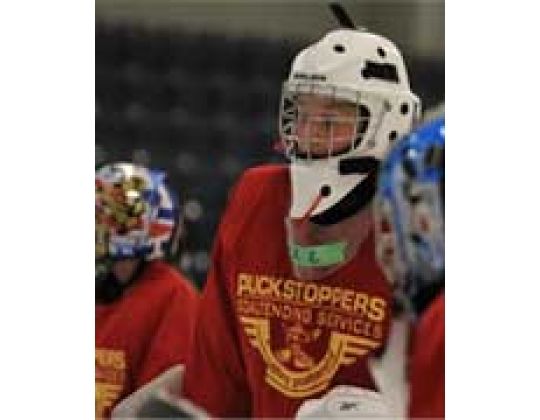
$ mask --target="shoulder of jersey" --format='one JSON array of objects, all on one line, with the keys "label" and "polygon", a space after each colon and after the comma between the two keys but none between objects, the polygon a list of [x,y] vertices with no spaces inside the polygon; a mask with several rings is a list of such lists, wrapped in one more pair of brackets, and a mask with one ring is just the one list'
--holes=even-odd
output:
[{"label": "shoulder of jersey", "polygon": [[273,223],[283,223],[277,219],[282,218],[287,206],[290,186],[287,166],[283,165],[268,164],[247,169],[230,191],[228,203],[220,225],[222,237],[226,239],[227,247],[236,245],[240,239],[244,243],[246,230],[252,233],[254,224],[259,227]]},{"label": "shoulder of jersey", "polygon": [[287,165],[271,164],[267,164],[247,169],[242,175],[233,192],[234,199],[243,198],[248,199],[252,202],[262,195],[270,190],[274,192],[281,192],[289,188],[289,175]]},{"label": "shoulder of jersey", "polygon": [[177,291],[183,294],[187,293],[191,294],[195,294],[197,293],[192,283],[178,270],[168,263],[159,260],[150,262],[150,276],[154,277],[153,285],[155,289],[156,279],[161,285],[162,293],[167,294],[173,293]]}]

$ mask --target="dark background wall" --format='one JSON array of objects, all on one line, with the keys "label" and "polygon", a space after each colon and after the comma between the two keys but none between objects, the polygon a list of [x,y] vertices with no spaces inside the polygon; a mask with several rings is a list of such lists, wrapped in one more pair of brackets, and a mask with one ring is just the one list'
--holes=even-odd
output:
[{"label": "dark background wall", "polygon": [[[153,10],[149,2],[141,1],[124,2],[112,1],[100,9],[100,0],[96,5],[96,164],[116,160],[133,161],[164,169],[168,172],[172,186],[180,193],[186,220],[187,233],[183,254],[176,263],[199,287],[204,283],[212,241],[229,189],[239,174],[247,167],[270,161],[282,161],[282,157],[272,149],[277,138],[277,117],[281,83],[286,77],[291,60],[298,51],[322,35],[326,31],[314,28],[277,31],[274,19],[270,30],[262,24],[259,34],[245,15],[260,16],[261,11],[298,12],[278,2],[264,2],[266,9],[242,9],[243,2],[229,2],[249,25],[227,29],[231,22],[218,13],[222,8],[211,2],[203,3],[205,10],[190,2],[167,2],[158,0]],[[414,19],[409,16],[407,22],[398,15],[388,15],[388,1],[382,1],[377,19],[373,18],[372,26],[384,26],[383,17],[389,19],[388,27],[400,32],[403,26],[415,29],[405,39],[403,50],[408,65],[413,90],[421,97],[425,109],[444,102],[444,40],[414,43],[415,36],[423,32],[410,23],[411,19],[421,25],[421,17],[430,13],[435,17],[426,20],[431,25],[441,20],[442,7],[434,9],[432,2],[427,2],[428,12],[418,12],[418,2],[413,2]],[[190,11],[200,25],[185,23]],[[182,18],[171,19],[171,10],[175,10]],[[325,11],[330,28],[335,26],[330,15]],[[409,9],[397,8],[404,13]]]}]

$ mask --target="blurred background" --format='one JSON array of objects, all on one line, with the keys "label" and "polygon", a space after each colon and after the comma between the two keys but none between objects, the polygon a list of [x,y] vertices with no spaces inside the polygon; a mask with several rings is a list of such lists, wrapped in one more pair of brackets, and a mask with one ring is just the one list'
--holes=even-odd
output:
[{"label": "blurred background", "polygon": [[[278,139],[277,121],[281,84],[287,75],[289,65],[297,52],[337,26],[325,0],[221,0],[96,0],[96,125],[95,164],[114,161],[130,161],[164,169],[168,172],[171,184],[179,192],[183,205],[187,232],[183,252],[176,264],[199,288],[204,284],[213,238],[230,188],[244,168],[263,163],[285,161],[272,147]],[[421,97],[427,115],[444,106],[444,0],[341,0],[356,23],[393,40],[401,49],[408,67],[412,90]]]}]

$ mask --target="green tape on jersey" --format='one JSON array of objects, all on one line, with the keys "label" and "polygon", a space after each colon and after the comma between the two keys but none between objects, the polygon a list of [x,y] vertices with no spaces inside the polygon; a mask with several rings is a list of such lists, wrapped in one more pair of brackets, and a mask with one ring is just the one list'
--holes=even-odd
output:
[{"label": "green tape on jersey", "polygon": [[290,258],[295,265],[303,267],[323,267],[342,263],[345,259],[345,254],[346,242],[337,242],[328,244],[313,246],[308,246],[306,247],[294,244],[289,247]]}]

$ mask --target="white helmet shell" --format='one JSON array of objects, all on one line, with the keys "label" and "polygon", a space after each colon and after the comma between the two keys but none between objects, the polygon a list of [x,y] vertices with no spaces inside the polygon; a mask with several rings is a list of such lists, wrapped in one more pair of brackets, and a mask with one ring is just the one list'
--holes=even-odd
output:
[{"label": "white helmet shell", "polygon": [[[292,190],[291,218],[301,218],[309,214],[314,216],[323,213],[338,203],[369,176],[369,172],[343,172],[340,168],[343,160],[367,157],[379,161],[386,155],[391,143],[410,131],[420,115],[420,102],[417,96],[411,92],[407,73],[401,53],[393,43],[384,37],[364,31],[348,29],[339,29],[330,32],[319,41],[300,52],[293,62],[288,80],[284,83],[280,117],[280,134],[291,162],[290,167]],[[321,158],[307,158],[294,154],[296,140],[294,126],[295,111],[288,109],[295,96],[302,93],[314,94],[354,103],[359,110],[357,118],[365,121],[360,125],[355,140],[346,152]],[[326,194],[320,194],[324,188]]]}]

